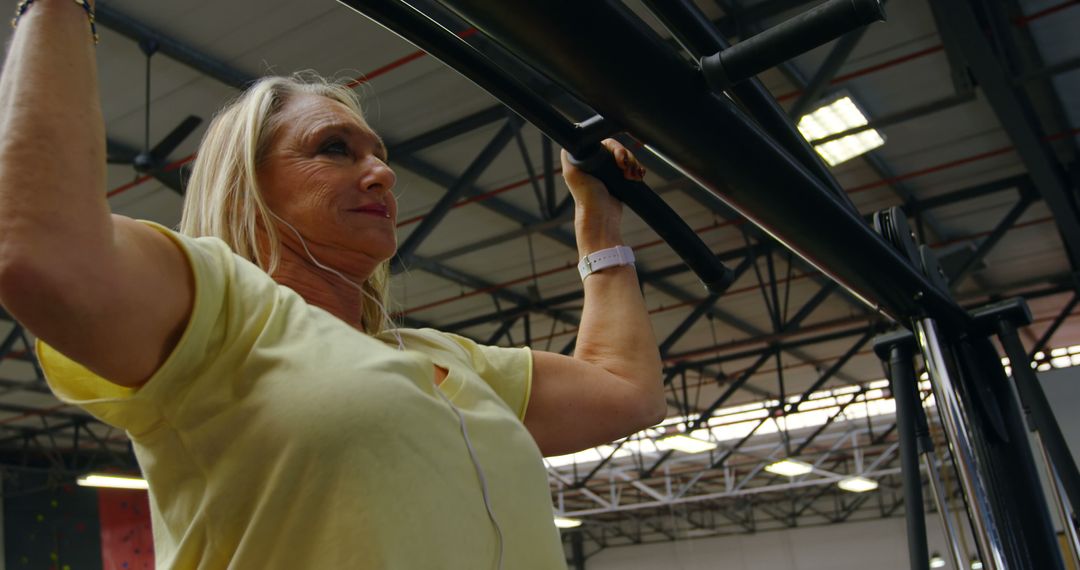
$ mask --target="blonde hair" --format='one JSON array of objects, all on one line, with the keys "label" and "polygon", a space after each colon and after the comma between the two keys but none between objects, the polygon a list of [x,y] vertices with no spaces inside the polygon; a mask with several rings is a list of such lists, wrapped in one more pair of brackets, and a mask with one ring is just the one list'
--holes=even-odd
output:
[{"label": "blonde hair", "polygon": [[[179,231],[191,237],[210,236],[222,239],[237,254],[258,265],[271,276],[278,267],[281,257],[280,236],[258,186],[257,170],[266,153],[277,126],[276,118],[286,102],[295,96],[309,94],[322,96],[341,103],[363,118],[361,102],[354,91],[345,85],[334,83],[310,72],[286,77],[267,77],[259,80],[219,112],[209,126],[200,144],[186,191]],[[375,335],[383,331],[390,319],[386,311],[390,275],[389,262],[382,262],[363,285],[361,293],[375,302],[361,299],[361,323],[368,334]],[[259,227],[266,231],[266,252],[259,241]]]}]

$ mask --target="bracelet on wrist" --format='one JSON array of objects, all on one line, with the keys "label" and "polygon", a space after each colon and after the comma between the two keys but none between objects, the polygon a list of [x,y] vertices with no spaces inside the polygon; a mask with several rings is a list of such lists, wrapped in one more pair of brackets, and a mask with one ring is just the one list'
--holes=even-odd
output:
[{"label": "bracelet on wrist", "polygon": [[[89,21],[91,31],[91,35],[95,45],[99,44],[99,37],[96,28],[96,22],[94,10],[90,4],[90,0],[73,0],[75,4],[79,5],[85,12]],[[16,28],[20,19],[30,6],[36,0],[21,0],[16,7],[15,15],[11,22],[12,28]]]},{"label": "bracelet on wrist", "polygon": [[608,268],[634,264],[635,260],[632,248],[625,246],[616,246],[585,255],[578,264],[579,273],[583,282],[591,274]]}]

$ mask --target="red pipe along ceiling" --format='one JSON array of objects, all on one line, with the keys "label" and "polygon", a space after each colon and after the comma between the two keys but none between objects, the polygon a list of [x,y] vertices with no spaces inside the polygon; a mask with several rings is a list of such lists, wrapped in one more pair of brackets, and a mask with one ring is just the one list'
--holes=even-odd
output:
[{"label": "red pipe along ceiling", "polygon": [[[834,78],[830,84],[835,85],[854,78],[870,74],[941,51],[944,47],[940,44],[908,54]],[[360,76],[346,84],[350,87],[355,87],[426,56],[426,52],[418,50]],[[1070,7],[1080,4],[1080,0],[1068,0],[1014,21],[1017,26],[1026,26],[1031,22]],[[109,191],[106,197],[112,197],[150,180],[152,176],[146,175]],[[178,168],[194,159],[195,155],[193,154],[165,166],[162,171],[167,172]],[[777,96],[777,100],[782,101],[799,95],[801,90]],[[458,33],[460,37],[465,38],[478,33],[474,28]],[[483,195],[470,198],[464,202],[469,203],[482,200]],[[526,179],[508,186],[518,187],[530,181]],[[408,220],[408,224],[417,221],[423,217]]]},{"label": "red pipe along ceiling", "polygon": [[[1007,146],[942,163],[922,169],[854,187],[846,190],[847,194],[854,194],[969,164],[1013,151],[1015,147]],[[404,310],[398,315],[407,315],[477,295],[488,293],[537,278],[572,269],[576,261],[568,261],[566,265],[535,274],[531,274],[494,285]],[[938,44],[836,77],[830,84],[837,85],[855,78],[872,74],[943,51],[943,45]],[[367,82],[426,56],[426,52],[418,50],[360,76],[348,83],[350,88]],[[487,192],[461,200],[452,207],[457,208],[482,201],[523,186],[543,176],[538,176],[533,179],[526,178]],[[1015,25],[1026,26],[1031,22],[1070,7],[1080,5],[1080,0],[1069,0],[1016,20]],[[107,197],[112,197],[152,179],[152,175],[145,175],[107,192]],[[705,233],[729,225],[739,225],[743,221],[710,224],[694,230],[698,233]],[[167,172],[189,163],[195,158],[193,154],[165,166],[162,171]],[[1080,128],[1047,136],[1050,141],[1080,134]],[[398,228],[424,220],[425,214],[399,221]],[[655,240],[632,247],[638,251],[660,244],[663,240]],[[794,91],[777,96],[778,101],[790,99],[799,95],[802,91]],[[1051,217],[1037,221],[1017,225],[1013,228],[1048,222]],[[476,34],[475,28],[460,33],[461,38]],[[972,240],[988,232],[966,237]],[[677,305],[662,310],[669,310],[681,305]]]}]

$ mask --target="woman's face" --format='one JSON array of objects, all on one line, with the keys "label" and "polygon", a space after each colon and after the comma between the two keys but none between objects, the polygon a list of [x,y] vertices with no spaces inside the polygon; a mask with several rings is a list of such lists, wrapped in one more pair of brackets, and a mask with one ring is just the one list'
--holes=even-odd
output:
[{"label": "woman's face", "polygon": [[[396,225],[397,206],[392,191],[397,177],[386,163],[386,150],[381,140],[362,119],[341,103],[319,95],[298,95],[288,100],[280,111],[277,128],[257,172],[258,180],[264,199],[271,210],[298,230],[318,258],[358,255],[376,263],[390,258],[396,250]],[[288,228],[279,226],[279,232],[287,242],[295,236]]]}]

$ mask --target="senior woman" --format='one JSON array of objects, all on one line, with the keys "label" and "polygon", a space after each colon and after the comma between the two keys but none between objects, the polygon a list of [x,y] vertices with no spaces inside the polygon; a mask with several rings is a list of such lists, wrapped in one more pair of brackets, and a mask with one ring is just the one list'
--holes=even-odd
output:
[{"label": "senior woman", "polygon": [[[23,6],[0,83],[0,302],[39,339],[38,355],[56,395],[127,431],[149,485],[156,558],[161,568],[562,568],[564,561],[540,454],[562,454],[596,445],[658,422],[665,411],[656,345],[632,265],[615,265],[585,278],[585,302],[575,356],[485,346],[439,331],[396,329],[386,315],[387,263],[396,250],[394,181],[383,143],[365,122],[354,94],[339,86],[280,77],[261,80],[216,116],[203,139],[188,188],[180,232],[110,214],[105,195],[104,127],[98,100],[93,46],[83,3],[69,0],[38,0]],[[563,161],[564,176],[576,203],[575,230],[581,256],[620,246],[620,207],[600,183]],[[607,141],[628,178],[644,173],[627,150]]]}]

